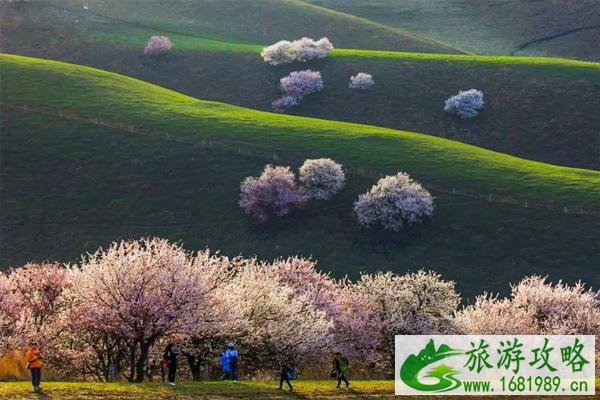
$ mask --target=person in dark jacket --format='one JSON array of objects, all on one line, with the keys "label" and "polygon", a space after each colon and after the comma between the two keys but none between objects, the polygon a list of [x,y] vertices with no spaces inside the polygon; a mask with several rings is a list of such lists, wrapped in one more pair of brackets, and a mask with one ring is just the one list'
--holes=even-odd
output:
[{"label": "person in dark jacket", "polygon": [[279,389],[283,389],[283,383],[286,382],[289,388],[289,391],[294,391],[291,383],[291,379],[293,379],[295,374],[295,368],[294,364],[290,361],[284,361],[281,365]]},{"label": "person in dark jacket", "polygon": [[163,364],[167,365],[168,371],[168,384],[175,387],[175,381],[177,369],[177,359],[179,354],[179,350],[173,343],[169,343],[166,348],[163,357]]},{"label": "person in dark jacket", "polygon": [[347,388],[350,384],[346,376],[349,366],[348,359],[339,352],[334,353],[334,358],[333,367],[334,371],[337,376],[338,382],[337,387],[339,388],[341,386],[341,382],[344,381]]}]

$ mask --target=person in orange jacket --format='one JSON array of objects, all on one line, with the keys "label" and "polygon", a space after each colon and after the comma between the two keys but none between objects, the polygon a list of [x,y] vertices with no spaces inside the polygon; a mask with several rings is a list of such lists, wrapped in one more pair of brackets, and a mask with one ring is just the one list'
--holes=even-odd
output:
[{"label": "person in orange jacket", "polygon": [[31,371],[33,390],[37,392],[41,390],[40,386],[41,378],[41,374],[43,363],[44,356],[43,355],[38,348],[37,344],[34,340],[30,345],[25,354],[25,360],[27,364],[27,368]]}]

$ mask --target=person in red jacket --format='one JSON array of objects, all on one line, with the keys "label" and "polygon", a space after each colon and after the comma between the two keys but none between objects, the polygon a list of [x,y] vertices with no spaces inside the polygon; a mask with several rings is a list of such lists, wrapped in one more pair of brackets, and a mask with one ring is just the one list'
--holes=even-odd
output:
[{"label": "person in red jacket", "polygon": [[34,340],[30,345],[25,354],[25,360],[27,364],[27,368],[31,371],[32,382],[33,390],[37,392],[41,390],[40,386],[44,355],[39,351],[37,344]]}]

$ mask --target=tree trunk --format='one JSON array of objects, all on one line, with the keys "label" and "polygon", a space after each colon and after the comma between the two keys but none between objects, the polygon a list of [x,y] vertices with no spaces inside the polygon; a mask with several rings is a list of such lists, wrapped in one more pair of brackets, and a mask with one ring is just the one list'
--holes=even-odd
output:
[{"label": "tree trunk", "polygon": [[200,357],[195,355],[189,354],[188,353],[187,358],[188,362],[193,379],[193,381],[200,381],[201,368],[200,367]]},{"label": "tree trunk", "polygon": [[149,350],[151,343],[147,342],[141,342],[140,345],[140,354],[135,366],[136,371],[135,382],[140,383],[144,381],[144,378]]}]

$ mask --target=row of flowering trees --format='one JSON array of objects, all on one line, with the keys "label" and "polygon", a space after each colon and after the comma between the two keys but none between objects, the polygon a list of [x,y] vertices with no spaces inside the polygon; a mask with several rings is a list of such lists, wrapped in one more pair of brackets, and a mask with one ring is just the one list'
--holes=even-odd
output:
[{"label": "row of flowering trees", "polygon": [[341,351],[378,374],[390,374],[393,369],[393,341],[396,334],[472,333],[485,334],[573,333],[598,335],[600,331],[600,300],[582,285],[551,284],[541,277],[529,277],[514,286],[510,298],[500,298],[482,295],[472,304],[462,309],[454,283],[433,272],[421,271],[400,275],[389,272],[362,275],[358,281],[337,280],[318,271],[313,260],[296,257],[265,262],[256,259],[230,258],[206,251],[192,253],[166,240],[156,238],[114,243],[107,249],[85,256],[75,266],[55,263],[29,264],[0,274],[0,353],[24,348],[32,338],[42,345],[50,366],[68,376],[84,373],[99,380],[125,379],[141,382],[156,369],[165,341],[178,342],[188,358],[194,378],[199,376],[199,366],[214,364],[218,349],[228,341],[237,342],[242,354],[242,370],[249,374],[259,374],[272,369],[278,361],[292,357],[299,363],[322,360],[332,351]]},{"label": "row of flowering trees", "polygon": [[[296,182],[296,176],[289,167],[266,165],[260,177],[246,177],[241,184],[241,194],[239,204],[246,213],[255,218],[260,224],[288,214],[294,209],[304,206],[310,199],[329,200],[344,187],[346,179],[341,165],[330,159],[306,159],[299,171],[299,186]],[[400,172],[395,175],[383,177],[367,192],[360,195],[354,205],[354,211],[360,225],[367,227],[376,225],[388,230],[399,231],[405,227],[432,217],[434,209],[433,198],[429,192],[407,174]]]}]

